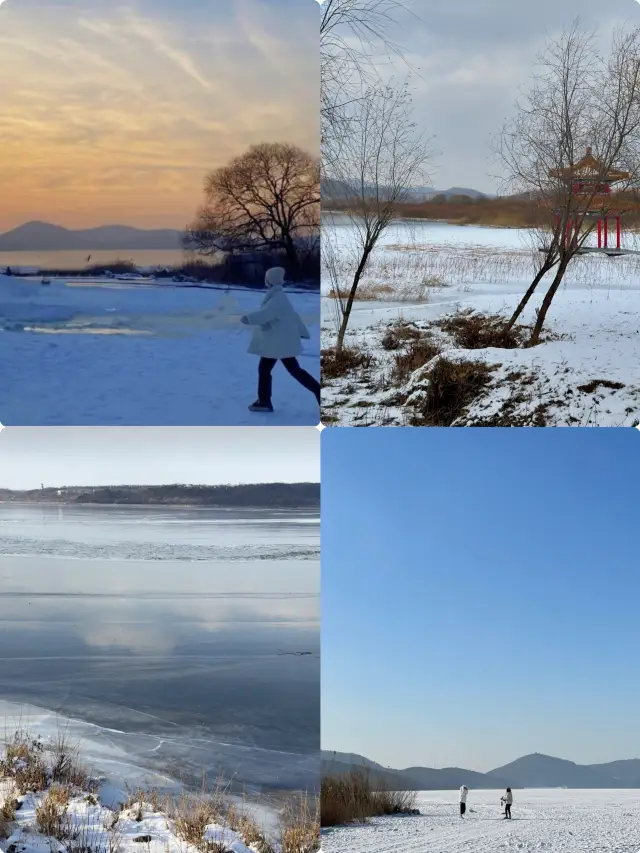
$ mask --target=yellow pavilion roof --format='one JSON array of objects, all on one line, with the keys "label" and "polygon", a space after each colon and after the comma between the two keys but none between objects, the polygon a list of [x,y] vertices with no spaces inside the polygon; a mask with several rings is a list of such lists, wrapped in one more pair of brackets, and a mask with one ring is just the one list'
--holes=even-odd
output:
[{"label": "yellow pavilion roof", "polygon": [[585,156],[577,163],[567,168],[550,170],[549,177],[555,178],[576,179],[597,179],[602,182],[613,183],[629,179],[631,173],[612,168],[605,172],[603,164],[593,156],[591,147],[588,147]]}]

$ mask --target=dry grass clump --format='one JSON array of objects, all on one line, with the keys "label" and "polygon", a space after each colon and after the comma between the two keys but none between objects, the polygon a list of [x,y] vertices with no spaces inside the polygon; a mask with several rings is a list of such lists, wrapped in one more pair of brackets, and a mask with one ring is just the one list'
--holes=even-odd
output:
[{"label": "dry grass clump", "polygon": [[198,796],[186,794],[168,800],[163,809],[174,823],[176,834],[185,841],[198,849],[202,853],[231,853],[224,844],[204,837],[207,826],[214,823],[222,827],[227,827],[240,836],[245,844],[252,847],[259,853],[274,853],[273,847],[248,812],[229,802],[227,790],[220,780],[213,792],[203,792]]},{"label": "dry grass clump", "polygon": [[320,848],[320,801],[318,797],[310,798],[306,793],[289,800],[282,814],[282,822],[281,845],[282,853],[316,853]]},{"label": "dry grass clump", "polygon": [[357,370],[365,370],[372,366],[374,359],[371,354],[357,347],[343,347],[342,352],[338,355],[335,348],[328,348],[323,350],[321,356],[321,363],[323,379],[332,379],[345,376],[352,373]]},{"label": "dry grass clump", "polygon": [[364,822],[370,817],[384,815],[406,813],[415,807],[416,792],[400,791],[392,791],[383,785],[376,782],[375,786],[369,774],[362,770],[354,770],[346,774],[330,774],[323,777],[321,785],[321,826],[344,825],[355,821]]},{"label": "dry grass clump", "polygon": [[29,791],[37,792],[46,789],[49,780],[47,768],[43,757],[44,746],[41,740],[33,737],[23,730],[17,730],[14,734],[12,739],[6,741],[4,758],[0,762],[0,776],[13,779],[18,793],[23,795]]},{"label": "dry grass clump", "polygon": [[414,426],[450,426],[462,416],[490,382],[493,367],[481,362],[466,361],[456,362],[443,357],[438,359],[425,377],[428,381],[424,394],[409,423]]},{"label": "dry grass clump", "polygon": [[0,838],[7,838],[11,833],[11,824],[15,819],[18,802],[14,799],[8,798],[4,802],[0,808]]},{"label": "dry grass clump", "polygon": [[[377,301],[388,298],[394,292],[394,288],[390,285],[377,282],[373,283],[361,281],[354,296],[354,301]],[[333,288],[328,293],[328,298],[339,299],[345,301],[349,298],[350,289],[344,290]]]},{"label": "dry grass clump", "polygon": [[218,822],[220,818],[220,813],[216,803],[208,797],[197,797],[181,796],[175,804],[172,816],[174,821],[176,834],[185,841],[199,849],[203,849],[205,829],[209,824]]},{"label": "dry grass clump", "polygon": [[421,337],[422,333],[418,327],[411,323],[401,320],[399,320],[389,325],[381,340],[381,344],[382,348],[388,351],[396,351],[408,342],[415,340]]},{"label": "dry grass clump", "polygon": [[465,349],[481,349],[491,347],[509,349],[523,348],[531,335],[528,327],[516,324],[511,329],[507,328],[508,319],[498,314],[480,314],[471,309],[466,309],[455,314],[444,318],[437,323],[442,330],[452,335],[457,345]]},{"label": "dry grass clump", "polygon": [[394,362],[392,374],[393,381],[397,384],[403,384],[413,372],[431,361],[440,351],[440,347],[430,336],[426,335],[415,339],[404,349],[394,355]]},{"label": "dry grass clump", "polygon": [[79,756],[80,750],[80,742],[71,742],[67,728],[58,731],[55,739],[48,749],[52,756],[51,778],[52,782],[86,791],[92,791],[95,785],[88,772],[81,764]]},{"label": "dry grass clump", "polygon": [[35,810],[37,831],[44,835],[61,841],[70,838],[72,834],[72,829],[67,810],[70,794],[69,788],[53,784]]},{"label": "dry grass clump", "polygon": [[139,822],[143,820],[143,811],[146,804],[153,812],[157,812],[161,810],[161,801],[160,792],[156,789],[144,789],[140,786],[134,790],[130,790],[127,785],[127,796],[120,806],[121,810],[128,810],[134,812],[134,819]]}]

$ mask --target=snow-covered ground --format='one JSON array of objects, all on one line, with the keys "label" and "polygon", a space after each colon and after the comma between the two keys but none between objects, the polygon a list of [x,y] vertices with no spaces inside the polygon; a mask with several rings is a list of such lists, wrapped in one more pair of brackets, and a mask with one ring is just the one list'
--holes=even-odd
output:
[{"label": "snow-covered ground", "polygon": [[470,791],[467,816],[461,820],[458,811],[457,792],[426,792],[418,794],[417,805],[421,812],[421,816],[374,818],[367,825],[335,828],[323,831],[322,853],[468,853],[511,853],[597,853],[638,853],[640,849],[640,790],[514,790],[513,818],[510,822],[502,817],[499,791]]},{"label": "snow-covered ground", "polygon": [[[411,421],[405,400],[423,393],[431,363],[408,376],[400,386],[390,380],[396,352],[383,349],[382,340],[390,325],[401,320],[424,331],[448,315],[464,310],[509,316],[533,278],[536,240],[527,231],[412,222],[396,224],[386,233],[363,281],[368,288],[385,287],[374,300],[354,302],[346,344],[374,356],[370,367],[341,378],[323,380],[323,412],[325,422],[345,425],[402,424]],[[490,423],[507,411],[514,422],[534,422],[536,412],[543,412],[547,425],[619,426],[635,424],[640,418],[640,254],[619,257],[588,255],[575,260],[547,316],[546,329],[555,338],[530,349],[461,349],[450,336],[439,334],[440,359],[481,361],[494,368],[489,382],[458,425]],[[353,258],[353,233],[342,222],[331,230],[328,242],[340,261],[338,278],[346,282]],[[335,339],[335,300],[327,295],[336,281],[325,268],[323,286],[322,329],[323,347],[331,347]],[[546,289],[545,279],[520,320],[531,325]],[[628,238],[627,248],[637,249],[634,239]],[[421,288],[425,297],[418,301],[415,295]]]},{"label": "snow-covered ground", "polygon": [[[256,399],[258,358],[247,354],[250,331],[238,321],[242,314],[258,308],[263,293],[222,288],[208,289],[163,283],[146,284],[105,279],[76,282],[53,281],[48,286],[35,281],[0,275],[0,422],[7,425],[317,425],[319,418],[316,400],[279,365],[274,369],[274,414],[265,415],[249,413],[246,407]],[[291,292],[290,297],[310,329],[312,339],[305,343],[299,363],[313,375],[319,376],[319,299],[317,293]]]},{"label": "snow-covered ground", "polygon": [[[133,813],[122,812],[117,825],[117,848],[110,845],[104,826],[113,823],[113,813],[137,789],[158,791],[160,796],[169,795],[178,796],[185,792],[181,781],[138,764],[115,736],[123,733],[68,718],[34,706],[0,702],[0,713],[4,714],[6,738],[10,740],[12,730],[28,732],[30,738],[39,739],[45,745],[55,742],[63,734],[69,744],[79,746],[80,762],[99,783],[96,790],[97,804],[91,804],[82,793],[70,801],[69,815],[71,822],[87,841],[86,848],[93,853],[138,853],[142,849],[147,853],[197,853],[196,849],[177,836],[166,814],[145,805],[143,821],[138,821]],[[0,837],[0,852],[5,853],[12,844],[17,844],[14,853],[48,853],[62,848],[34,832],[35,810],[44,796],[43,792],[18,798],[22,805],[16,814],[16,823],[10,836],[5,840]],[[279,833],[279,810],[275,805],[229,796],[228,801],[249,816],[276,847]],[[210,825],[205,837],[225,843],[223,849],[233,853],[255,853],[255,848],[246,846],[239,835],[226,826]],[[17,796],[12,781],[4,777],[0,782],[0,811],[4,801]],[[153,840],[142,845],[133,839],[149,834]],[[0,759],[4,748],[0,746]],[[73,853],[82,853],[74,848]]]}]

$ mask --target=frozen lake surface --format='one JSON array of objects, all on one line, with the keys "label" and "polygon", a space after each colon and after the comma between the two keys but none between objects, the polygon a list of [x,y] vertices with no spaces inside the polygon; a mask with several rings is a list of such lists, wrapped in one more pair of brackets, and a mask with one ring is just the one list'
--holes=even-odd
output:
[{"label": "frozen lake surface", "polygon": [[[414,413],[406,400],[421,402],[427,390],[429,372],[441,356],[452,362],[471,361],[487,364],[492,377],[455,425],[539,425],[620,426],[640,423],[640,253],[611,258],[594,253],[577,258],[572,263],[546,317],[545,330],[552,335],[536,347],[511,349],[492,347],[466,350],[450,335],[438,333],[438,352],[431,362],[423,361],[398,382],[390,382],[400,350],[390,350],[382,344],[390,326],[402,322],[423,333],[450,315],[465,311],[510,317],[533,279],[540,258],[538,234],[522,229],[506,229],[417,221],[392,223],[372,256],[352,310],[345,345],[373,357],[368,368],[324,381],[323,421],[345,425],[405,425],[413,422]],[[326,249],[322,291],[322,346],[331,349],[336,337],[336,300],[329,295],[337,286],[346,291],[357,255],[356,231],[343,217],[331,224],[323,238]],[[531,327],[553,274],[543,280],[518,321]],[[635,252],[640,248],[638,236],[626,234],[622,245]]]},{"label": "frozen lake surface", "polygon": [[[280,364],[274,369],[273,414],[251,414],[247,408],[256,398],[258,358],[247,353],[252,331],[240,323],[240,317],[259,308],[265,291],[227,290],[223,287],[202,288],[164,283],[136,283],[106,280],[69,282],[54,280],[48,285],[0,274],[0,421],[5,425],[95,425],[164,426],[317,425],[319,416],[316,398],[296,382]],[[317,292],[290,292],[291,301],[309,328],[311,339],[304,341],[300,362],[307,371],[319,377],[319,330],[320,298]]]},{"label": "frozen lake surface", "polygon": [[459,817],[457,792],[423,792],[418,795],[417,806],[422,812],[421,816],[376,818],[367,825],[326,830],[323,834],[322,853],[467,853],[509,853],[514,850],[523,853],[605,853],[637,853],[640,849],[640,812],[638,808],[639,790],[539,790],[514,790],[513,820],[509,821],[502,818],[500,804],[501,791],[470,791],[465,819]]},{"label": "frozen lake surface", "polygon": [[252,791],[317,787],[318,773],[319,717],[319,524],[314,514],[302,513],[135,507],[55,507],[50,505],[0,504],[0,697],[8,723],[29,715],[46,730],[56,717],[73,719],[93,762],[125,761],[132,767],[199,784],[204,771],[214,781],[220,773]]}]

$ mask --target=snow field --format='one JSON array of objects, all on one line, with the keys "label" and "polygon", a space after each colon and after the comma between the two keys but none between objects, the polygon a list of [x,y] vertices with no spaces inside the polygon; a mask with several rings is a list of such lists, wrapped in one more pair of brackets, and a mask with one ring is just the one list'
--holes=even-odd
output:
[{"label": "snow field", "polygon": [[[554,300],[544,328],[559,338],[530,349],[460,349],[451,337],[440,334],[441,356],[454,361],[481,361],[494,368],[490,382],[458,425],[481,425],[500,415],[508,405],[512,419],[532,419],[536,410],[543,410],[547,425],[622,426],[640,422],[640,257],[633,255],[612,259],[592,255],[577,259]],[[422,393],[432,363],[425,364],[398,387],[389,380],[396,353],[384,351],[381,342],[390,325],[401,320],[426,330],[427,326],[462,309],[510,316],[531,280],[532,262],[530,235],[513,230],[422,225],[416,244],[415,225],[400,223],[387,234],[370,269],[373,285],[390,283],[392,290],[375,301],[355,301],[346,340],[347,345],[373,354],[375,361],[364,377],[357,374],[326,381],[323,390],[323,411],[338,425],[401,425],[407,422],[408,410],[397,402],[399,390],[404,397]],[[436,282],[422,303],[394,300],[394,295],[411,277],[434,272]],[[322,346],[331,347],[335,338],[335,300],[326,295],[330,276],[324,275]],[[523,324],[533,323],[545,291],[545,280],[521,317]],[[344,252],[345,270],[349,269],[349,234],[337,228],[336,248]],[[398,246],[412,260],[393,265]]]},{"label": "snow field", "polygon": [[[258,307],[264,293],[163,285],[132,284],[105,280],[66,284],[55,280],[49,285],[0,275],[0,419],[4,425],[317,425],[319,418],[316,400],[279,365],[274,369],[274,414],[264,415],[247,412],[247,406],[255,400],[258,359],[246,353],[251,332],[238,321],[241,315]],[[315,376],[319,375],[319,294],[291,292],[289,296],[311,331],[311,341],[305,341],[300,364]]]},{"label": "snow field", "polygon": [[593,853],[638,853],[640,849],[640,790],[534,790],[514,790],[513,820],[503,819],[500,806],[501,791],[470,791],[465,819],[459,818],[457,792],[419,792],[416,805],[422,812],[421,816],[376,818],[367,825],[323,830],[322,853],[457,853]]}]

